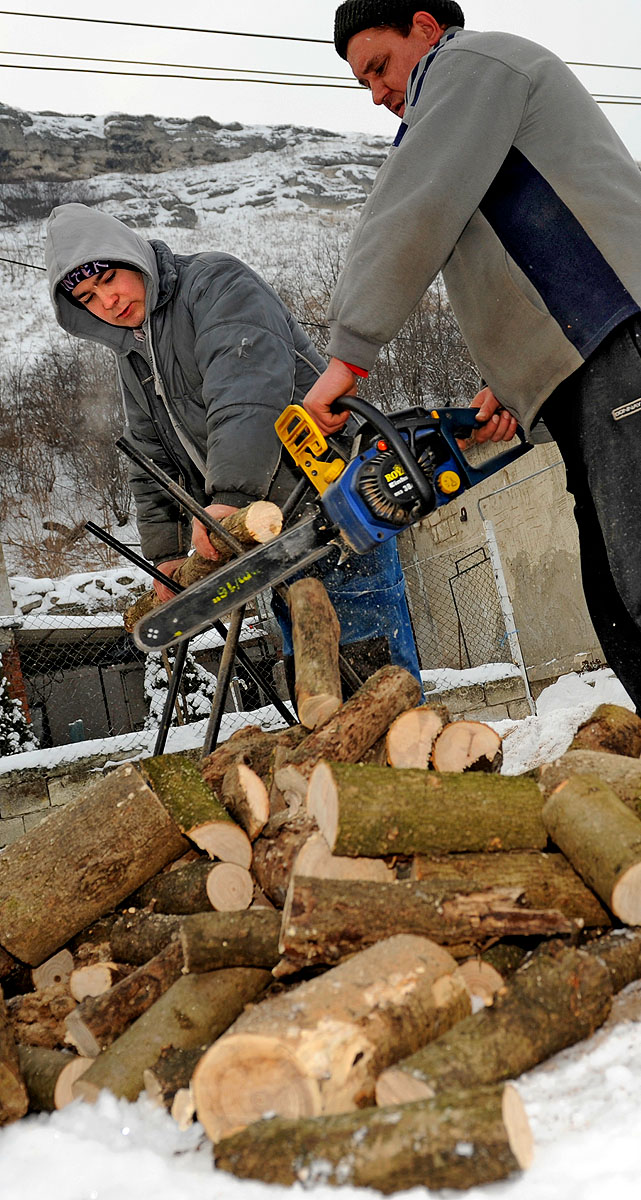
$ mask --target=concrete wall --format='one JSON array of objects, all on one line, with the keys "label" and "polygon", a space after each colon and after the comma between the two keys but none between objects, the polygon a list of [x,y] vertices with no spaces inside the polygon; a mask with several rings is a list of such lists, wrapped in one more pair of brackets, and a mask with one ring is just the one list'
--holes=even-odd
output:
[{"label": "concrete wall", "polygon": [[[577,535],[572,512],[572,500],[565,491],[565,473],[555,444],[540,446],[426,518],[399,539],[402,560],[407,569],[413,613],[420,614],[428,610],[443,657],[440,664],[423,662],[424,667],[461,665],[447,659],[451,654],[451,622],[456,620],[450,583],[464,559],[486,543],[483,517],[490,519],[494,526],[524,659],[531,679],[546,678],[603,657],[587,611],[581,587]],[[478,621],[495,620],[496,614],[479,610]]]}]

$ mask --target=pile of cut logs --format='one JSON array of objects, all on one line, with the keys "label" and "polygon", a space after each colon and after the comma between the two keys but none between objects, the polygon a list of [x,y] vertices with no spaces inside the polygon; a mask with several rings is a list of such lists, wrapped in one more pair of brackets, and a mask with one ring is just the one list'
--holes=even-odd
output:
[{"label": "pile of cut logs", "polygon": [[607,1018],[614,994],[641,975],[641,909],[641,719],[625,709],[603,705],[579,732],[570,750],[555,762],[523,777],[500,775],[501,739],[488,725],[449,720],[445,709],[422,705],[418,681],[399,667],[383,667],[343,704],[338,669],[338,626],[321,583],[304,579],[290,587],[299,725],[273,734],[248,725],[203,760],[191,754],[171,754],[116,767],[0,855],[0,1109],[0,1124],[80,1098],[93,1102],[103,1088],[132,1101],[144,1090],[184,1127],[196,1116],[213,1142],[218,1168],[273,1183],[318,1182],[372,1187],[386,1193],[418,1186],[464,1189],[503,1178],[530,1165],[533,1149],[528,1120],[514,1082],[521,1073],[593,1033]]}]

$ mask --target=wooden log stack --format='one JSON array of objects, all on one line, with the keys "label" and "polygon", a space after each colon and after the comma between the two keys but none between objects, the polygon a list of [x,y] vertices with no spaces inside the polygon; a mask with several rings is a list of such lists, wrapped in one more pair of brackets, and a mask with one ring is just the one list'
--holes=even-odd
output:
[{"label": "wooden log stack", "polygon": [[[479,721],[451,721],[445,708],[422,705],[418,681],[394,665],[378,670],[343,704],[336,669],[339,629],[315,580],[290,597],[301,725],[274,734],[247,725],[198,764],[189,756],[167,755],[116,768],[0,855],[0,1124],[80,1098],[93,1102],[102,1087],[132,1101],[143,1091],[185,1127],[196,1115],[215,1145],[216,1165],[245,1179],[310,1184],[322,1166],[323,1180],[391,1192],[418,1187],[469,1189],[528,1168],[534,1152],[526,1114],[514,1082],[522,1072],[591,1034],[607,1018],[613,995],[641,973],[641,719],[611,706],[593,716],[566,755],[524,778],[501,775],[501,738]],[[322,645],[315,642],[311,611],[324,612]]]}]

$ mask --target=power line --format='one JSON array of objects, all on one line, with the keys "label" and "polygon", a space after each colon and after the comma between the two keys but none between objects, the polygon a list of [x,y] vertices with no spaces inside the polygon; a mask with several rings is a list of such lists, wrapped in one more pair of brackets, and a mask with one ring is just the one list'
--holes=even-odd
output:
[{"label": "power line", "polygon": [[56,14],[32,13],[26,13],[9,10],[0,10],[0,15],[7,15],[43,19],[50,19],[79,22],[107,24],[107,25],[166,30],[173,32],[192,32],[228,36],[299,42],[326,45],[333,45],[333,40],[289,35],[278,35],[252,32],[178,26],[140,22],[115,20]]},{"label": "power line", "polygon": [[0,262],[3,262],[40,271],[46,271],[45,267],[33,264],[21,262],[13,259],[0,256]]},{"label": "power line", "polygon": [[348,83],[326,83],[260,78],[253,78],[229,76],[212,76],[153,72],[123,71],[89,68],[59,67],[31,64],[2,63],[0,69],[15,69],[73,73],[98,74],[112,76],[137,77],[153,79],[175,79],[194,80],[204,82],[233,82],[269,84],[277,86],[308,87],[318,87],[334,89],[360,90],[360,85]]},{"label": "power line", "polygon": [[[184,70],[215,71],[234,71],[238,73],[251,75],[260,74],[274,75],[287,78],[312,79],[318,79],[349,83],[353,88],[354,82],[345,77],[327,74],[315,74],[307,72],[288,72],[268,70],[264,68],[256,69],[207,66],[197,64],[164,62],[141,60],[126,60],[110,58],[104,58],[91,55],[70,55],[34,52],[23,52],[7,50],[1,50],[0,55],[13,57],[46,58],[59,60],[110,63],[121,65],[151,66],[172,68]],[[21,64],[0,64],[20,66]]]}]

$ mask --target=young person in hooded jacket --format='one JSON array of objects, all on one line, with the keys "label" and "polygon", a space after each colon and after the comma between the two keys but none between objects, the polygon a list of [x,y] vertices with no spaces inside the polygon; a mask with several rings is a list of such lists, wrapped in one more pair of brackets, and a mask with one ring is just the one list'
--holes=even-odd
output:
[{"label": "young person in hooded jacket", "polygon": [[[146,240],[115,217],[80,204],[65,204],[53,210],[47,224],[46,260],[51,298],[58,323],[71,335],[109,347],[115,354],[125,410],[127,438],[181,485],[217,519],[259,498],[282,504],[298,481],[298,473],[275,433],[274,421],[289,403],[300,403],[326,363],[276,293],[247,265],[227,253],[174,254],[164,242]],[[352,555],[339,566],[337,549],[310,571],[322,578],[341,623],[341,651],[363,679],[389,660],[419,675],[419,667],[396,546],[389,543],[364,556]],[[203,525],[181,513],[174,501],[135,465],[129,471],[143,555],[170,577],[193,545],[205,557],[217,557]],[[291,681],[291,641],[287,606],[275,595],[273,604],[283,633],[285,659]],[[173,594],[161,584],[153,584],[162,600]]]},{"label": "young person in hooded jacket", "polygon": [[641,246],[641,172],[601,110],[567,66],[543,46],[506,33],[465,31],[463,13],[455,0],[435,0],[423,9],[407,0],[347,0],[336,10],[335,46],[377,105],[384,105],[401,119],[397,136],[366,203],[329,307],[329,366],[306,398],[305,406],[326,434],[337,433],[345,419],[328,411],[372,366],[382,345],[393,338],[439,271],[473,359],[487,385],[472,402],[480,405],[477,441],[511,439],[518,421],[527,433],[542,420],[559,447],[575,502],[584,589],[589,612],[607,660],[641,712]]}]

